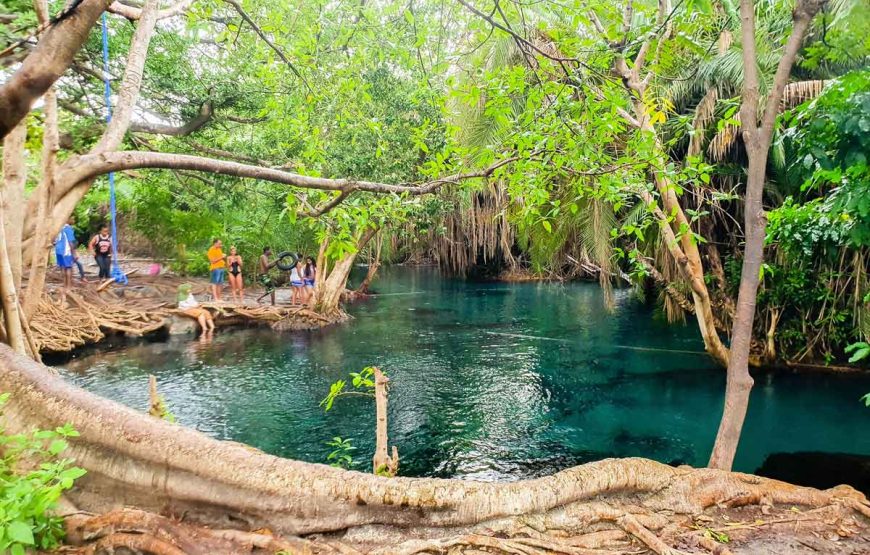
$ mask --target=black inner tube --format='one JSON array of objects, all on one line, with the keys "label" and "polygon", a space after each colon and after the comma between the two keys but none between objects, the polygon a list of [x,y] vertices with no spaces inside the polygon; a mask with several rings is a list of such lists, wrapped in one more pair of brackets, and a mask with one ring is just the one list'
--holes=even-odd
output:
[{"label": "black inner tube", "polygon": [[283,251],[277,255],[277,259],[275,264],[278,269],[285,271],[289,271],[293,269],[296,265],[299,259],[296,253],[288,251]]}]

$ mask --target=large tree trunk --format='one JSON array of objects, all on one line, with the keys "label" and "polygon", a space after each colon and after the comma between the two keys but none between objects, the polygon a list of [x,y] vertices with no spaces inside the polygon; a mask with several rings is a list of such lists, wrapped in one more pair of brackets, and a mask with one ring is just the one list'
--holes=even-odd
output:
[{"label": "large tree trunk", "polygon": [[346,288],[348,278],[358,254],[368,243],[377,232],[377,228],[367,228],[357,242],[356,250],[346,254],[336,262],[329,273],[325,275],[325,262],[319,271],[327,277],[318,280],[320,286],[315,288],[315,296],[312,304],[314,309],[319,313],[328,316],[338,313],[341,297]]},{"label": "large tree trunk", "polygon": [[3,160],[4,200],[0,208],[4,213],[4,227],[0,230],[5,236],[8,258],[16,290],[21,291],[22,264],[21,231],[24,214],[24,193],[27,174],[25,159],[25,144],[27,133],[26,122],[20,122],[3,140]]},{"label": "large tree trunk", "polygon": [[[6,339],[11,347],[20,354],[26,354],[25,338],[20,311],[20,305],[7,250],[5,229],[5,210],[0,209],[0,304],[3,314]],[[4,204],[5,195],[4,186],[0,186],[0,207]]]},{"label": "large tree trunk", "polygon": [[709,463],[710,467],[728,470],[732,467],[746,414],[753,382],[748,366],[760,269],[763,262],[763,246],[765,230],[765,217],[761,203],[767,149],[760,164],[757,156],[750,155],[748,180],[745,206],[746,216],[745,234],[746,239],[739,291],[732,331],[731,358],[727,367],[727,380],[723,414]]},{"label": "large tree trunk", "polygon": [[51,211],[55,177],[56,157],[59,147],[59,135],[56,93],[51,87],[45,95],[44,111],[45,115],[42,158],[42,181],[33,194],[37,196],[38,205],[36,219],[36,228],[31,254],[28,287],[24,297],[23,307],[25,316],[29,320],[42,298],[47,270],[48,254],[51,244],[52,230],[50,221],[46,216]]},{"label": "large tree trunk", "polygon": [[377,237],[375,248],[375,252],[373,256],[370,254],[367,272],[365,277],[355,292],[359,294],[367,294],[370,286],[376,275],[381,263],[381,257],[383,242],[383,237],[380,233]]},{"label": "large tree trunk", "polygon": [[547,477],[527,481],[495,483],[421,478],[388,478],[273,457],[232,442],[216,441],[198,432],[151,417],[89,393],[50,373],[47,368],[0,345],[0,390],[12,394],[5,411],[10,433],[38,428],[51,429],[69,422],[81,435],[71,439],[68,456],[88,471],[68,496],[82,510],[102,512],[128,505],[174,515],[185,515],[185,522],[197,522],[219,527],[267,528],[281,534],[359,532],[388,546],[383,553],[400,553],[395,535],[432,537],[469,530],[497,530],[534,521],[534,527],[588,530],[592,523],[626,517],[628,511],[646,511],[651,520],[656,510],[692,514],[725,501],[733,504],[768,503],[820,506],[843,500],[852,503],[865,502],[861,495],[846,487],[823,491],[797,487],[771,480],[709,469],[674,468],[644,459],[610,459],[572,468]]},{"label": "large tree trunk", "polygon": [[753,380],[749,372],[749,359],[753,327],[767,221],[762,202],[767,160],[775,122],[783,92],[788,81],[792,66],[811,20],[826,0],[799,0],[793,12],[793,27],[778,65],[760,124],[757,123],[760,92],[760,81],[757,67],[754,4],[752,0],[741,0],[740,8],[743,61],[745,74],[741,108],[742,134],[749,161],[745,199],[745,244],[740,286],[732,329],[731,356],[727,369],[727,383],[722,417],[709,464],[711,468],[730,469],[733,464],[746,415]]},{"label": "large tree trunk", "polygon": [[33,103],[44,94],[67,69],[71,64],[76,53],[85,41],[97,20],[112,0],[83,0],[72,4],[74,8],[58,21],[50,25],[35,49],[24,60],[21,66],[0,88],[0,137],[5,137],[29,112]]}]

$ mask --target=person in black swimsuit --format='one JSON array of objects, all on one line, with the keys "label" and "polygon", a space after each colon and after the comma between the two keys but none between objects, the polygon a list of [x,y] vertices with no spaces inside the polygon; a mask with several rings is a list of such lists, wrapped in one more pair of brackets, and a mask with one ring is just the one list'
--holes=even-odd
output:
[{"label": "person in black swimsuit", "polygon": [[229,255],[227,258],[227,263],[229,267],[229,281],[231,289],[232,299],[240,304],[244,304],[244,285],[242,273],[242,268],[243,264],[242,257],[239,255],[235,246],[231,246]]},{"label": "person in black swimsuit", "polygon": [[110,277],[110,271],[112,251],[112,239],[110,234],[108,225],[102,225],[98,234],[92,238],[89,245],[89,249],[94,256],[99,269],[99,279],[106,279]]}]

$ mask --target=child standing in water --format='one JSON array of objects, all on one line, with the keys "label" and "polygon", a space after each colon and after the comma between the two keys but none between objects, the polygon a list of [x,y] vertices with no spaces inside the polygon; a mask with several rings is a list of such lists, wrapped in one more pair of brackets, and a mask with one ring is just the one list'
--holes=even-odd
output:
[{"label": "child standing in water", "polygon": [[236,246],[230,246],[230,254],[227,258],[227,263],[229,266],[229,280],[231,288],[231,295],[234,301],[244,305],[244,287],[242,271],[242,267],[243,263],[242,258],[237,252]]}]

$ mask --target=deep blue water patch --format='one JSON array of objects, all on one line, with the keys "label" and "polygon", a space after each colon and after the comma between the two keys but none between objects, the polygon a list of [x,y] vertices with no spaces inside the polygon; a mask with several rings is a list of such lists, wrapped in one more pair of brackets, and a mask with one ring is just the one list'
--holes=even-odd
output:
[{"label": "deep blue water patch", "polygon": [[[331,436],[349,437],[357,447],[357,468],[369,471],[373,445],[374,406],[368,398],[344,398],[326,415],[318,405],[332,382],[368,365],[379,365],[390,375],[390,441],[399,448],[402,474],[506,481],[548,474],[573,465],[612,456],[643,456],[669,463],[706,464],[720,417],[725,373],[707,358],[695,326],[672,326],[658,319],[627,290],[615,291],[615,310],[608,312],[597,284],[482,284],[442,278],[432,269],[387,268],[375,284],[380,295],[351,308],[355,320],[317,332],[277,334],[267,330],[219,332],[210,344],[183,337],[96,353],[64,363],[63,375],[89,390],[144,411],[147,406],[147,374],[154,373],[168,405],[180,422],[216,437],[248,443],[272,454],[314,462],[324,462]],[[870,456],[870,434],[866,433],[870,412],[858,399],[870,389],[870,375],[764,373],[758,376],[735,469],[753,472],[771,453],[808,452]]]}]

